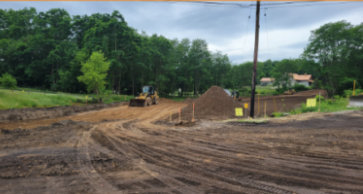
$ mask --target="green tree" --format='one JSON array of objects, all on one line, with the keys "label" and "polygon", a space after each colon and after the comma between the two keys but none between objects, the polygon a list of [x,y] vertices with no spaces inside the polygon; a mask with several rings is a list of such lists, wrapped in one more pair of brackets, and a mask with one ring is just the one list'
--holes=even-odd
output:
[{"label": "green tree", "polygon": [[285,59],[277,63],[273,70],[272,75],[275,80],[274,82],[274,86],[278,86],[279,89],[281,85],[284,90],[285,90],[289,87],[291,87],[291,83],[290,80],[292,75],[290,74],[297,72],[298,68],[296,61],[291,59]]},{"label": "green tree", "polygon": [[17,85],[17,81],[16,80],[11,74],[5,73],[5,75],[4,73],[0,79],[1,85],[6,88],[15,89]]},{"label": "green tree", "polygon": [[84,63],[83,62],[81,70],[83,74],[83,75],[78,77],[78,80],[86,84],[87,85],[87,89],[90,93],[90,91],[94,91],[96,92],[98,101],[100,102],[99,97],[99,92],[106,88],[105,87],[106,82],[105,80],[110,64],[106,59],[101,51],[97,52],[93,52],[90,58]]},{"label": "green tree", "polygon": [[334,96],[339,91],[340,84],[343,80],[347,80],[347,69],[349,69],[349,58],[353,56],[351,56],[351,48],[354,44],[353,38],[354,38],[353,26],[349,23],[345,21],[338,21],[340,22],[330,23],[326,24],[315,30],[311,32],[310,41],[307,47],[304,51],[303,56],[309,59],[318,61],[321,67],[322,81],[324,89],[326,89],[329,96],[330,97]]}]

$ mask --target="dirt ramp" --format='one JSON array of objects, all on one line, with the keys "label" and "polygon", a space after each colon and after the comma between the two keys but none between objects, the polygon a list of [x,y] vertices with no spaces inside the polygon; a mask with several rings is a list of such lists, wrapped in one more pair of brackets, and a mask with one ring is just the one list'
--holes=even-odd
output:
[{"label": "dirt ramp", "polygon": [[[195,108],[195,119],[206,119],[208,120],[233,118],[235,112],[234,108],[238,105],[221,87],[213,86],[201,96],[198,99],[194,100]],[[194,103],[190,103],[189,105],[181,110],[181,114],[182,120],[192,120],[193,104]],[[177,113],[173,115],[173,119],[178,119],[179,115]]]}]

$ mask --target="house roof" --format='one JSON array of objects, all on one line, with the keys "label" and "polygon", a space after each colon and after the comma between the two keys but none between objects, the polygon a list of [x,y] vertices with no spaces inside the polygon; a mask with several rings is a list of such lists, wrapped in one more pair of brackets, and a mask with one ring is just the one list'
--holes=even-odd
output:
[{"label": "house roof", "polygon": [[301,75],[294,73],[293,72],[292,76],[294,80],[301,81],[310,81],[308,82],[312,81],[312,75],[309,74]]},{"label": "house roof", "polygon": [[264,77],[263,79],[262,77],[260,81],[263,82],[270,82],[274,81],[274,78]]}]

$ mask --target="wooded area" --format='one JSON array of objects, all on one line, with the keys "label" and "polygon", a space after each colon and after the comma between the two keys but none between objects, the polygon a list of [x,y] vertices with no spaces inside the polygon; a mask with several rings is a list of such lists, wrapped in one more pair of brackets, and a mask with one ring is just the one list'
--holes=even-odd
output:
[{"label": "wooded area", "polygon": [[[87,86],[77,78],[82,75],[81,66],[88,61],[92,53],[101,51],[109,63],[109,67],[106,77],[106,89],[121,93],[136,94],[142,85],[154,85],[162,96],[181,88],[183,92],[192,92],[197,95],[214,85],[234,89],[251,85],[253,62],[248,62],[240,64],[232,64],[227,55],[219,51],[213,52],[208,49],[208,43],[202,39],[189,40],[187,37],[181,40],[167,38],[161,35],[154,34],[150,36],[144,32],[140,33],[128,25],[121,13],[115,11],[111,14],[99,14],[70,16],[65,9],[52,9],[46,12],[37,12],[35,8],[25,8],[21,10],[0,10],[0,74],[8,73],[14,76],[19,86],[34,87],[78,93],[87,91]],[[262,77],[274,77],[279,80],[283,74],[287,72],[312,74],[316,83],[315,87],[322,87],[328,91],[329,95],[343,94],[343,90],[353,88],[353,80],[357,80],[357,88],[363,85],[363,24],[354,26],[344,20],[339,22],[326,24],[316,30],[312,31],[310,42],[299,59],[286,59],[279,61],[271,61],[259,62],[257,68],[257,84]]]}]

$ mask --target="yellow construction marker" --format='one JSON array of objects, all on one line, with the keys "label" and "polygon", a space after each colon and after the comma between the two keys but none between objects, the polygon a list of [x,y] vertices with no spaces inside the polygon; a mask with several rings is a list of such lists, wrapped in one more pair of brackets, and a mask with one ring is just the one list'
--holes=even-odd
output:
[{"label": "yellow construction marker", "polygon": [[307,103],[306,106],[309,107],[315,107],[316,105],[316,99],[314,98],[309,98],[311,99],[307,99]]},{"label": "yellow construction marker", "polygon": [[242,108],[235,108],[235,112],[236,116],[243,116],[243,112]]}]

